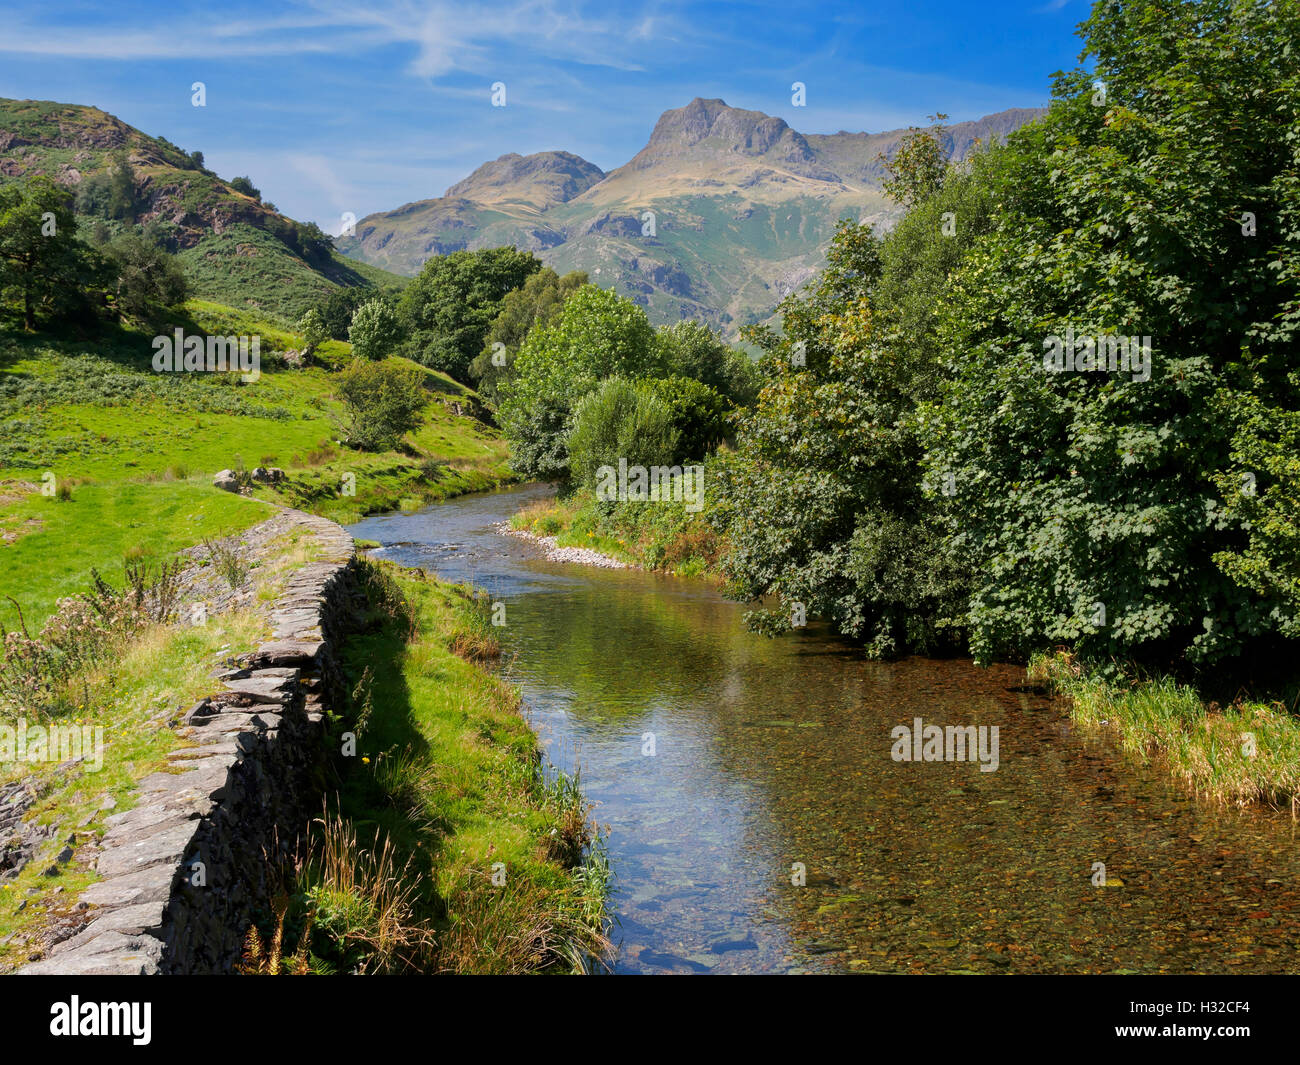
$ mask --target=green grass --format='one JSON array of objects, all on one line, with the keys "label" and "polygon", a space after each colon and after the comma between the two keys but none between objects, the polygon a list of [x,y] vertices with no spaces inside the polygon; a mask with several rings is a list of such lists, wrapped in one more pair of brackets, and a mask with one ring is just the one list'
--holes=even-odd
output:
[{"label": "green grass", "polygon": [[[294,370],[277,365],[273,352],[302,347],[301,337],[246,310],[194,300],[186,306],[186,329],[262,336],[263,374],[255,383],[241,383],[236,375],[160,375],[151,370],[151,336],[135,330],[115,329],[94,340],[24,333],[0,327],[0,414],[7,425],[0,456],[0,593],[19,600],[31,628],[37,628],[59,597],[81,590],[91,566],[114,577],[127,550],[162,558],[205,537],[237,532],[270,514],[257,500],[284,503],[347,522],[372,513],[492,487],[509,479],[505,445],[494,430],[451,409],[454,403],[472,404],[474,394],[444,375],[425,369],[426,422],[406,439],[402,450],[369,455],[337,444],[341,405],[333,397],[333,371],[324,365]],[[213,473],[270,464],[287,470],[288,482],[279,488],[258,487],[250,500],[211,487]],[[336,365],[351,357],[349,346],[332,340],[321,348],[321,358]],[[39,494],[46,472],[71,493],[67,501]],[[0,622],[12,627],[18,615],[0,598]]]},{"label": "green grass", "polygon": [[631,564],[684,577],[718,577],[718,566],[726,544],[704,519],[703,512],[689,513],[679,501],[598,503],[590,491],[582,488],[565,498],[534,503],[511,518],[512,527],[543,536],[554,536],[558,546],[586,547]]},{"label": "green grass", "polygon": [[[25,941],[44,925],[71,912],[83,888],[99,878],[87,867],[86,854],[77,854],[52,877],[43,874],[73,832],[77,850],[105,834],[104,818],[131,808],[136,803],[135,781],[166,766],[166,754],[184,745],[169,725],[194,702],[212,691],[211,670],[220,658],[251,649],[265,633],[263,620],[249,612],[213,616],[205,626],[155,625],[138,634],[121,652],[77,680],[85,701],[75,716],[59,718],[56,724],[103,727],[103,765],[95,772],[83,763],[63,778],[50,763],[0,764],[0,783],[25,776],[43,790],[26,819],[40,825],[58,825],[58,830],[15,879],[0,888],[0,944],[0,972],[20,966],[31,958],[34,944]],[[117,803],[110,809],[101,808],[109,797]]]},{"label": "green grass", "polygon": [[326,263],[309,264],[268,231],[247,223],[235,223],[219,233],[208,231],[196,245],[181,252],[178,257],[193,291],[205,298],[284,323],[293,323],[340,285],[372,284],[379,288],[400,288],[408,280],[368,264],[357,264],[334,252]]},{"label": "green grass", "polygon": [[[518,693],[478,665],[454,653],[452,648],[483,648],[481,602],[465,588],[449,585],[420,572],[372,562],[363,563],[375,611],[373,630],[349,640],[343,659],[359,717],[357,757],[348,759],[339,810],[368,837],[385,836],[423,878],[425,916],[431,921],[436,945],[431,964],[441,972],[510,972],[583,969],[592,954],[606,950],[603,929],[607,870],[599,854],[582,850],[587,837],[586,808],[573,780],[543,777],[536,736],[521,715]],[[504,864],[505,885],[492,884],[493,866]],[[400,597],[409,607],[391,606]]]},{"label": "green grass", "polygon": [[1029,678],[1043,682],[1068,700],[1073,717],[1087,728],[1111,730],[1128,755],[1142,762],[1157,761],[1197,795],[1219,803],[1242,805],[1252,803],[1295,808],[1300,794],[1300,722],[1282,703],[1239,700],[1226,707],[1204,702],[1194,689],[1163,676],[1120,683],[1089,672],[1066,653],[1036,656],[1029,664]]},{"label": "green grass", "polygon": [[[186,480],[171,482],[124,481],[75,485],[67,502],[34,492],[0,506],[0,529],[17,537],[0,550],[0,593],[18,602],[33,635],[59,599],[84,592],[92,567],[111,580],[119,580],[122,560],[129,553],[161,560],[208,537],[224,536],[270,517],[270,508],[255,500],[212,489],[209,483]],[[18,614],[8,600],[0,602],[0,619],[9,629],[17,628]]]}]

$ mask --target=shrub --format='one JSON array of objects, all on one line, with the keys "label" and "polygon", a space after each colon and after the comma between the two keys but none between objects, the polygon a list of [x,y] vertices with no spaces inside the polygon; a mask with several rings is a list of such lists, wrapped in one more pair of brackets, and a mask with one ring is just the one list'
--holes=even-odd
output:
[{"label": "shrub", "polygon": [[377,360],[392,354],[401,336],[400,326],[397,316],[384,300],[372,300],[358,307],[352,319],[349,336],[354,355],[364,359]]},{"label": "shrub", "polygon": [[346,443],[361,450],[378,451],[394,447],[402,437],[420,424],[420,415],[425,403],[422,373],[418,368],[395,359],[386,359],[376,363],[356,358],[340,373],[337,394],[347,412]]},{"label": "shrub", "polygon": [[668,406],[651,391],[622,378],[611,378],[580,402],[574,414],[574,427],[568,439],[571,475],[576,482],[594,488],[600,466],[618,466],[620,459],[626,459],[628,465],[672,465],[676,461],[680,443],[680,434],[673,424],[672,413]]},{"label": "shrub", "polygon": [[642,389],[660,400],[668,410],[673,425],[679,436],[675,457],[679,460],[703,459],[725,438],[729,426],[727,400],[711,387],[697,380],[679,376],[649,379],[641,383]]}]

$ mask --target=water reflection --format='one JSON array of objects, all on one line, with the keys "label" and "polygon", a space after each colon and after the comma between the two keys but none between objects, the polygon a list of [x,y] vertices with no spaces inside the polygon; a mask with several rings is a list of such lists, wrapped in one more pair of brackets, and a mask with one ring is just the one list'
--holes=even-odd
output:
[{"label": "water reflection", "polygon": [[[534,725],[559,765],[580,764],[585,790],[611,828],[610,851],[616,870],[620,972],[822,971],[949,972],[1297,971],[1300,859],[1289,817],[1207,809],[1176,793],[1157,772],[1136,770],[1098,740],[1077,736],[1060,710],[1025,687],[1020,669],[921,659],[878,665],[814,629],[772,641],[744,632],[742,610],[701,582],[549,563],[530,544],[494,533],[492,526],[546,490],[534,487],[449,501],[415,513],[373,517],[352,528],[354,535],[385,543],[381,556],[481,585],[507,604],[506,659],[531,708]],[[983,774],[975,762],[901,763],[890,759],[891,729],[919,717],[927,723],[1000,727],[1000,768]],[[1093,863],[1105,862],[1109,887],[1092,886]],[[798,862],[807,884],[792,886]]]}]

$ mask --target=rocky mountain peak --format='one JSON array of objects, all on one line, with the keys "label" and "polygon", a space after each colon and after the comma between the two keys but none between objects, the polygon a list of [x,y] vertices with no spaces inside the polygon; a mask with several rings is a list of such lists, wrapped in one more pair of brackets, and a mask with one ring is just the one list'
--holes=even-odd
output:
[{"label": "rocky mountain peak", "polygon": [[578,156],[565,151],[546,151],[525,156],[517,153],[509,153],[482,165],[466,178],[450,187],[446,193],[446,197],[467,199],[481,203],[492,203],[507,200],[528,202],[540,207],[567,202],[585,191],[606,176],[600,168]]}]

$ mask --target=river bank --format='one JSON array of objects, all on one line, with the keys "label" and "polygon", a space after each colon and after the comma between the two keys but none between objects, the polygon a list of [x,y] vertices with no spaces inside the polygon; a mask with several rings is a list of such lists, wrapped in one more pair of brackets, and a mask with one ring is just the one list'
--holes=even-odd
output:
[{"label": "river bank", "polygon": [[604,933],[607,868],[576,779],[545,772],[537,739],[522,716],[519,693],[481,665],[499,653],[481,594],[421,572],[363,559],[357,570],[367,612],[344,646],[340,660],[350,696],[343,714],[337,791],[327,799],[308,858],[288,873],[288,909],[260,930],[267,945],[282,923],[291,928],[283,952],[292,971],[394,973],[476,973],[585,972],[601,966],[609,948]]},{"label": "river bank", "polygon": [[[1016,665],[976,668],[969,660],[912,658],[874,663],[815,625],[772,641],[745,631],[742,606],[725,600],[709,582],[667,580],[652,571],[559,564],[496,527],[521,510],[548,503],[549,489],[530,486],[365,520],[352,533],[384,544],[378,556],[482,587],[502,609],[500,672],[522,691],[529,721],[557,766],[581,773],[582,790],[609,831],[616,972],[1288,972],[1297,966],[1300,868],[1289,815],[1199,803],[1161,767],[1128,758],[1112,732],[1081,727]],[[1000,730],[1000,767],[987,773],[970,761],[899,762],[890,757],[894,729],[921,722]]]},{"label": "river bank", "polygon": [[590,554],[557,556],[556,561],[582,561],[592,555],[599,555],[624,565],[686,577],[719,579],[718,567],[725,550],[725,540],[709,526],[701,513],[688,512],[681,502],[625,502],[614,505],[598,503],[590,491],[578,490],[563,499],[555,497],[533,501],[509,518],[507,525],[509,532],[529,534],[553,551],[582,551]]},{"label": "river bank", "polygon": [[[517,692],[481,665],[499,651],[479,595],[422,574],[351,557],[352,541],[336,525],[299,512],[278,511],[239,535],[191,550],[174,571],[149,567],[122,593],[107,587],[61,608],[69,616],[40,637],[49,640],[75,625],[80,658],[72,672],[38,672],[60,657],[34,642],[26,681],[56,700],[73,691],[82,701],[75,712],[32,710],[30,724],[95,737],[71,757],[1,765],[0,972],[35,963],[38,971],[139,971],[127,955],[162,971],[229,971],[244,949],[243,972],[485,972],[586,971],[603,959],[606,868],[576,781],[544,771],[538,742],[521,716]],[[203,855],[203,879],[245,888],[211,894],[172,881],[182,857]],[[205,900],[225,900],[239,912],[180,914]],[[298,650],[319,643],[328,603],[334,650]],[[273,907],[258,884],[276,884],[285,905]],[[153,620],[123,628],[114,620],[143,612]],[[220,836],[231,817],[242,826],[237,842]],[[336,571],[352,590],[317,586]],[[308,784],[328,760],[333,784]],[[254,815],[273,810],[273,821],[253,832]],[[19,681],[12,641],[6,683]],[[209,800],[168,798],[194,791],[194,779]],[[322,802],[317,819],[293,812]],[[250,807],[221,821],[231,802]]]}]

